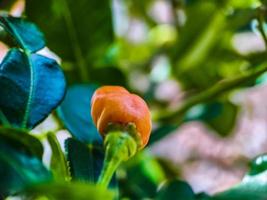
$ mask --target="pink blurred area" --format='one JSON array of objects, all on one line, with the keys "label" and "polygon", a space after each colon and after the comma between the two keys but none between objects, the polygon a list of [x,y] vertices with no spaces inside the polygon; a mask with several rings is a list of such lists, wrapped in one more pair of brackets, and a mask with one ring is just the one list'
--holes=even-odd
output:
[{"label": "pink blurred area", "polygon": [[230,137],[224,138],[218,136],[211,130],[200,122],[192,122],[184,124],[170,135],[159,142],[152,146],[151,151],[154,155],[168,161],[181,170],[182,177],[191,184],[196,192],[205,191],[209,193],[214,193],[222,191],[238,183],[242,178],[248,169],[248,161],[253,158],[263,153],[267,152],[267,104],[266,100],[267,92],[267,85],[262,85],[236,93],[233,97],[233,101],[241,107],[239,114],[238,121]]},{"label": "pink blurred area", "polygon": [[17,0],[13,5],[10,10],[10,14],[13,16],[17,17],[21,16],[24,10],[25,6],[25,0]]},{"label": "pink blurred area", "polygon": [[8,50],[8,46],[1,42],[0,43],[0,61],[1,63],[6,54]]}]

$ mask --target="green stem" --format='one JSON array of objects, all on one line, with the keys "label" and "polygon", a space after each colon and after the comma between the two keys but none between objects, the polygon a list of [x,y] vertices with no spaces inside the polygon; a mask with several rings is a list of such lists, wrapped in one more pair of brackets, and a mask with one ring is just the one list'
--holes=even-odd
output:
[{"label": "green stem", "polygon": [[267,38],[264,27],[265,22],[264,17],[265,14],[263,13],[266,12],[266,8],[265,7],[261,7],[259,11],[259,15],[257,19],[259,24],[258,27],[259,30],[264,41],[266,50],[267,52]]},{"label": "green stem", "polygon": [[106,188],[109,184],[111,180],[114,173],[122,161],[121,159],[113,159],[109,161],[105,161],[107,160],[105,159],[103,168],[98,181],[98,184],[101,185]]},{"label": "green stem", "polygon": [[122,161],[126,161],[127,160],[134,155],[137,151],[137,144],[135,140],[128,132],[118,131],[109,131],[105,139],[105,157],[104,161],[103,168],[99,177],[98,181],[98,185],[100,185],[107,188],[113,175],[116,170]]},{"label": "green stem", "polygon": [[73,52],[77,63],[78,68],[79,66],[80,77],[83,82],[88,82],[89,78],[89,74],[87,70],[85,62],[83,56],[81,48],[79,42],[77,34],[72,17],[69,7],[68,2],[67,4],[66,0],[61,0],[61,3],[64,10],[64,17],[68,31],[70,38],[71,44],[73,48]]},{"label": "green stem", "polygon": [[191,97],[183,103],[177,108],[170,111],[168,110],[160,112],[158,115],[154,116],[154,120],[165,121],[174,121],[179,124],[181,121],[185,113],[193,106],[199,103],[202,103],[210,100],[217,97],[223,93],[232,90],[246,82],[254,79],[263,73],[267,71],[267,64],[265,63],[258,67],[251,70],[250,70],[244,74],[236,77],[235,78],[227,79],[220,81],[213,86],[206,90],[196,95]]}]

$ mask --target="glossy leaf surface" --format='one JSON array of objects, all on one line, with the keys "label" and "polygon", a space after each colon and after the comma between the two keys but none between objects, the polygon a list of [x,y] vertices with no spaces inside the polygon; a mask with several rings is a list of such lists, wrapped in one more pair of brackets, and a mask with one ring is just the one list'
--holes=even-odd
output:
[{"label": "glossy leaf surface", "polygon": [[102,144],[102,139],[95,126],[93,123],[91,115],[91,98],[97,86],[91,85],[74,85],[69,88],[67,92],[66,96],[62,104],[58,109],[58,114],[61,119],[66,127],[74,137],[83,142],[93,144]]},{"label": "glossy leaf surface", "polygon": [[53,60],[37,54],[26,55],[26,54],[17,49],[11,49],[6,56],[0,66],[0,85],[1,89],[0,108],[10,123],[19,126],[31,128],[35,126],[47,117],[58,105],[62,100],[65,94],[65,89],[66,85],[64,77],[59,65]]},{"label": "glossy leaf surface", "polygon": [[0,16],[0,26],[3,26],[6,31],[13,37],[20,47],[31,52],[35,52],[45,47],[45,42],[43,34],[39,30],[34,24],[25,20],[21,18],[14,17],[8,16]]},{"label": "glossy leaf surface", "polygon": [[165,182],[158,191],[156,199],[158,200],[162,200],[171,199],[175,197],[175,199],[180,200],[193,200],[195,199],[195,195],[192,189],[186,182],[178,180],[172,180]]},{"label": "glossy leaf surface", "polygon": [[[9,194],[13,194],[20,191],[26,187],[35,184],[43,182],[50,181],[52,177],[49,171],[45,168],[40,159],[33,154],[33,151],[29,150],[29,143],[25,144],[26,139],[22,140],[18,139],[19,138],[13,139],[8,142],[7,137],[0,134],[1,139],[0,142],[0,177],[1,175],[0,184],[0,196],[2,195],[4,196]],[[6,130],[11,134],[18,134],[18,133],[10,132],[13,130]],[[19,133],[21,136],[22,137],[24,133]],[[5,131],[1,131],[2,133]],[[36,141],[32,144],[36,143]]]},{"label": "glossy leaf surface", "polygon": [[104,158],[104,151],[102,147],[100,146],[87,145],[82,143],[79,141],[72,138],[70,138],[65,141],[65,146],[67,154],[67,158],[71,172],[71,174],[74,180],[86,181],[88,182],[95,183],[97,180],[101,170]]}]

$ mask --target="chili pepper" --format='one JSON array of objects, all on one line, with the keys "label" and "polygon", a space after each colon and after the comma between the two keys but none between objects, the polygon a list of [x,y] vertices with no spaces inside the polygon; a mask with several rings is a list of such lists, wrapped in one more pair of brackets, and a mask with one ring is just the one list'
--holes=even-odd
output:
[{"label": "chili pepper", "polygon": [[98,130],[103,137],[108,133],[108,128],[109,124],[115,124],[124,127],[132,123],[136,126],[136,132],[137,136],[141,141],[139,148],[143,148],[148,142],[151,131],[151,117],[149,109],[146,103],[142,98],[137,95],[128,92],[125,88],[118,86],[103,86],[96,90],[92,98],[91,105],[92,105],[91,114],[94,122]]}]

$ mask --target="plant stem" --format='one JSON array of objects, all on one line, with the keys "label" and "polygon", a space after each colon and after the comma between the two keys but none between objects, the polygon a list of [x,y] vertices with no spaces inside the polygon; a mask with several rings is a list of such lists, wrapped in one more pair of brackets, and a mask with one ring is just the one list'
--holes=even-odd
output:
[{"label": "plant stem", "polygon": [[183,103],[177,108],[172,110],[173,111],[166,110],[160,113],[154,117],[155,120],[164,121],[175,121],[176,123],[180,123],[183,118],[184,114],[193,106],[199,103],[202,103],[217,97],[223,93],[232,90],[246,82],[254,79],[258,76],[267,71],[267,64],[263,62],[263,64],[256,68],[254,68],[250,70],[244,74],[236,77],[235,78],[227,79],[220,81],[213,86],[206,90],[196,95],[191,97]]},{"label": "plant stem", "polygon": [[122,161],[126,161],[127,160],[134,155],[137,151],[137,144],[135,140],[131,135],[126,132],[120,131],[109,131],[105,139],[105,157],[104,161],[103,168],[99,177],[98,181],[98,185],[100,185],[104,187],[108,187],[110,181],[114,173]]},{"label": "plant stem", "polygon": [[74,55],[79,69],[80,77],[83,82],[88,82],[89,78],[88,70],[87,70],[85,62],[83,57],[82,50],[80,46],[77,34],[72,17],[72,15],[70,11],[68,3],[67,4],[66,0],[61,0],[61,3],[64,11],[63,15],[66,23],[68,33],[69,33],[70,40],[73,50]]},{"label": "plant stem", "polygon": [[258,28],[264,41],[266,50],[267,52],[267,37],[265,32],[264,23],[265,25],[264,18],[264,13],[266,12],[266,8],[264,7],[260,7],[259,11],[259,15],[257,19],[259,24],[258,23]]},{"label": "plant stem", "polygon": [[112,159],[108,161],[105,158],[103,168],[100,175],[98,182],[99,185],[101,185],[106,188],[109,184],[111,180],[114,173],[122,161],[122,159]]}]

